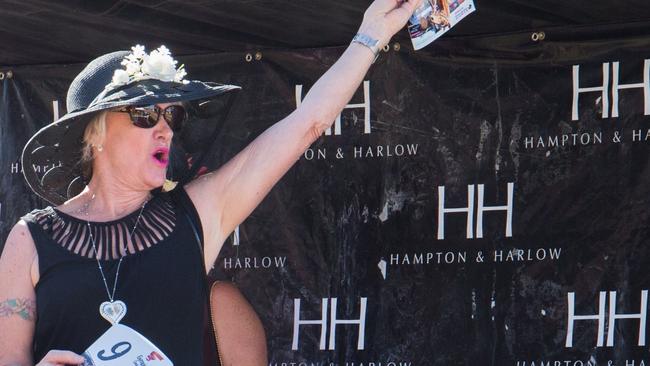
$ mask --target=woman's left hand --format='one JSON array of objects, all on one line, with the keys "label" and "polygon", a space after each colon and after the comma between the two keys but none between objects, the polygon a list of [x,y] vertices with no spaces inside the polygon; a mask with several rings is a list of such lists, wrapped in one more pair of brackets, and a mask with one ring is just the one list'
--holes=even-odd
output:
[{"label": "woman's left hand", "polygon": [[388,43],[393,35],[402,29],[415,10],[426,0],[376,0],[365,10],[364,17],[358,32],[379,40],[379,46],[382,47]]}]

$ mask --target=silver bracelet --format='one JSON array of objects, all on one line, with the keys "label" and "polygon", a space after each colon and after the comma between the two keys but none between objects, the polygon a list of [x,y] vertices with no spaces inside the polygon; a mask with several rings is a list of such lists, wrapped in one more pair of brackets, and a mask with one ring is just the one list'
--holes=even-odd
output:
[{"label": "silver bracelet", "polygon": [[367,35],[361,33],[357,33],[352,40],[353,43],[358,43],[365,46],[370,49],[375,56],[374,62],[378,58],[379,54],[379,41]]}]

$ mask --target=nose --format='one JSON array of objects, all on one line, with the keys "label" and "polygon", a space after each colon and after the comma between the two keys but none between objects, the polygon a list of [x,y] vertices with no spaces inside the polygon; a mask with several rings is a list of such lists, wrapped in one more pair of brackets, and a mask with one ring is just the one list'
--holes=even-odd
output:
[{"label": "nose", "polygon": [[155,126],[154,125],[155,135],[156,139],[161,139],[166,142],[170,140],[173,136],[174,132],[161,113]]}]

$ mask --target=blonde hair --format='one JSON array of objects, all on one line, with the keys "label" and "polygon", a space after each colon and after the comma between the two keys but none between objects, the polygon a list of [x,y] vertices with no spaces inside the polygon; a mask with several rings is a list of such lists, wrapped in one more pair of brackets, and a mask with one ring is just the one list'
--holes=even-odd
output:
[{"label": "blonde hair", "polygon": [[105,137],[106,129],[106,118],[109,111],[105,110],[105,111],[100,112],[93,117],[86,127],[83,136],[83,143],[81,161],[83,173],[89,180],[92,173],[92,163],[94,156],[93,151],[93,147],[101,145]]}]

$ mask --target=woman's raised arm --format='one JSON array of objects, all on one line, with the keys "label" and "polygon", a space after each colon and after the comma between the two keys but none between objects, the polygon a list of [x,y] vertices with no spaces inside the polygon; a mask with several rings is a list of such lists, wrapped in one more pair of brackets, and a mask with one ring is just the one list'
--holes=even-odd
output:
[{"label": "woman's raised arm", "polygon": [[[329,127],[351,98],[366,74],[375,57],[370,48],[358,43],[351,43],[336,63],[318,80],[305,97],[298,109],[266,130],[231,160],[216,171],[189,183],[186,188],[201,218],[206,245],[205,259],[209,269],[216,258],[225,239],[254,209],[277,182],[299,158],[304,151]],[[358,32],[379,41],[378,47],[383,47],[398,30],[402,28],[422,0],[375,0],[366,11]]]}]

